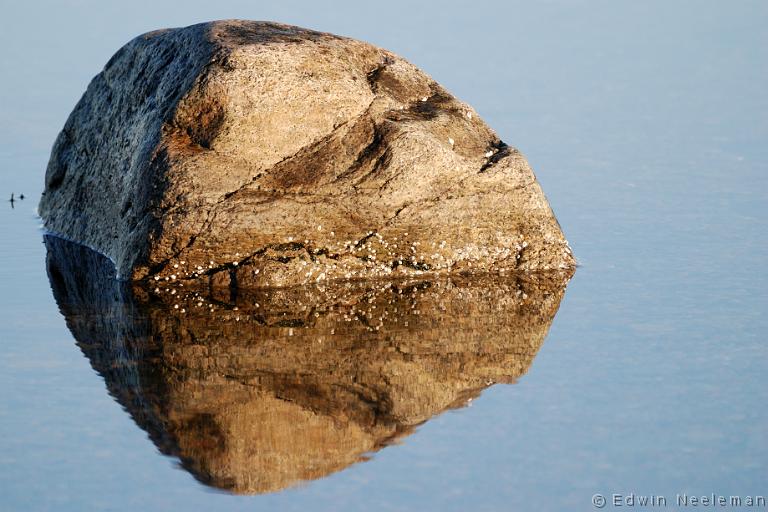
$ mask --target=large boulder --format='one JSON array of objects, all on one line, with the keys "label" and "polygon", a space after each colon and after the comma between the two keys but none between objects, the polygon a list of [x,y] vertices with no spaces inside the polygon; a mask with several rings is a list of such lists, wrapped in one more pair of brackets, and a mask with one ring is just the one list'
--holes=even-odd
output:
[{"label": "large boulder", "polygon": [[218,21],[177,29],[161,30],[137,37],[117,52],[92,82],[68,119],[53,148],[39,211],[49,231],[97,250],[114,260],[119,275],[128,279],[205,277],[218,286],[284,286],[326,280],[512,270],[548,270],[574,267],[574,258],[534,175],[523,156],[498,138],[470,106],[457,100],[430,77],[399,56],[360,41],[286,25],[248,21]]}]

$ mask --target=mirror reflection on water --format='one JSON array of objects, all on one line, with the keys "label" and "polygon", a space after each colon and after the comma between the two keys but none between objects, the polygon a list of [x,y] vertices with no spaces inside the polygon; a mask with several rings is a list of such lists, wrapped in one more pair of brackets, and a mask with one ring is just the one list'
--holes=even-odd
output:
[{"label": "mirror reflection on water", "polygon": [[488,387],[498,383],[511,383],[527,372],[545,338],[564,293],[570,274],[551,273],[428,280],[340,282],[319,286],[269,290],[210,289],[207,282],[164,281],[138,285],[114,280],[115,269],[108,259],[80,245],[46,235],[47,269],[54,297],[79,348],[106,383],[107,389],[163,454],[178,458],[182,467],[205,485],[235,493],[270,493],[337,472],[410,435],[420,425],[444,411],[466,405]]}]

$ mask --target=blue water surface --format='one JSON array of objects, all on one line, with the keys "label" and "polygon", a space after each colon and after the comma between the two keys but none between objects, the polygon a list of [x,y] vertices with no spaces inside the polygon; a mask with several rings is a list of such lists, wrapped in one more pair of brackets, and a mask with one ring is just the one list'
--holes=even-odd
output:
[{"label": "blue water surface", "polygon": [[[3,2],[0,41],[0,284],[0,390],[0,511],[157,510],[416,510],[420,511],[591,510],[593,494],[664,495],[672,502],[677,493],[768,496],[768,356],[766,292],[768,165],[768,5],[764,2],[663,2],[337,2],[168,1],[99,2]],[[35,211],[52,142],[87,84],[117,48],[137,34],[157,28],[224,18],[275,20],[363,39],[405,56],[475,108],[506,142],[521,149],[533,166],[581,265],[571,282],[548,337],[528,373],[514,385],[493,385],[468,407],[438,415],[400,443],[377,452],[371,460],[293,489],[261,496],[235,496],[210,490],[163,455],[106,391],[105,386],[76,345],[54,301],[45,270],[45,250]],[[12,191],[26,199],[6,203]]]}]

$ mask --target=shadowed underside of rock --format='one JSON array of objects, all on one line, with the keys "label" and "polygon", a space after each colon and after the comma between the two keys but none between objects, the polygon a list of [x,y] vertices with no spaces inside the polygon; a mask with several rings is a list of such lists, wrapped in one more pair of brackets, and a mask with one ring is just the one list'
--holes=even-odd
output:
[{"label": "shadowed underside of rock", "polygon": [[553,214],[529,166],[519,152],[503,143],[469,106],[454,98],[431,78],[397,55],[360,41],[274,23],[243,21],[221,21],[141,35],[119,50],[94,79],[66,123],[53,148],[40,210],[47,230],[96,249],[115,261],[119,275],[132,279],[205,277],[217,286],[285,286],[325,280],[511,270],[543,270],[573,267],[574,259]]}]

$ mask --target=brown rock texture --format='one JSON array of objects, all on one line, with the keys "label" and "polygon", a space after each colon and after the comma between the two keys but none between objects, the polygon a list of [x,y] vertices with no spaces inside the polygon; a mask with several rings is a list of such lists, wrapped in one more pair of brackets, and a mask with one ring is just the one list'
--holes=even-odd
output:
[{"label": "brown rock texture", "polygon": [[499,139],[471,107],[453,97],[435,81],[401,57],[361,41],[276,23],[230,20],[146,33],[121,48],[93,80],[67,121],[52,150],[39,212],[49,231],[97,250],[113,260],[120,276],[137,280],[152,276],[209,279],[215,286],[269,287],[371,277],[408,277],[466,272],[562,269],[575,266],[571,251],[525,157]]},{"label": "brown rock texture", "polygon": [[336,472],[370,457],[372,453],[411,434],[419,425],[447,409],[464,406],[491,384],[513,382],[527,371],[542,344],[565,291],[569,272],[530,273],[488,278],[446,277],[431,281],[419,280],[338,282],[273,290],[253,290],[223,298],[177,281],[161,288],[113,280],[114,267],[102,256],[82,246],[46,236],[48,273],[55,297],[73,335],[95,370],[104,377],[108,390],[164,454],[178,457],[182,466],[203,483],[235,493],[272,492]]}]

